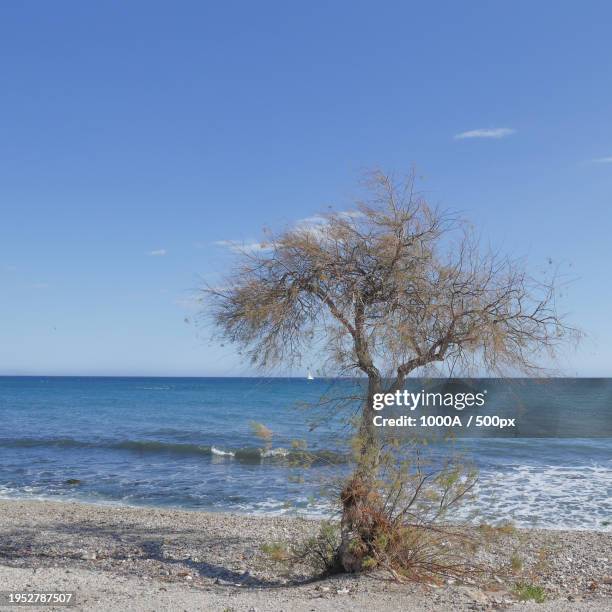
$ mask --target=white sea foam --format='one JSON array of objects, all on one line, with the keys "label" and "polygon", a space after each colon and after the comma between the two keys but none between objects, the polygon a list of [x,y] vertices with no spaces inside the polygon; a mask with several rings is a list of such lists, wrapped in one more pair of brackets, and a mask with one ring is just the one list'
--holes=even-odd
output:
[{"label": "white sea foam", "polygon": [[[491,522],[510,520],[520,527],[535,527],[551,529],[565,529],[611,531],[612,511],[612,469],[602,465],[582,466],[537,466],[523,465],[510,469],[503,473],[481,471],[477,492],[476,510],[481,519]],[[465,517],[467,510],[459,514]]]},{"label": "white sea foam", "polygon": [[229,456],[233,457],[235,456],[235,452],[229,451],[225,451],[215,448],[217,447],[212,446],[210,450],[213,455],[222,456]]},{"label": "white sea foam", "polygon": [[253,514],[273,516],[290,515],[300,514],[300,516],[312,518],[329,518],[336,513],[332,503],[327,500],[313,500],[303,496],[296,498],[290,505],[281,500],[271,498],[253,503],[246,503],[237,505],[235,511]]},{"label": "white sea foam", "polygon": [[[529,528],[612,531],[612,469],[604,465],[578,466],[560,466],[524,465],[511,468],[504,472],[483,470],[480,474],[476,500],[458,508],[451,520],[468,520],[477,524],[483,522],[495,524],[510,521],[518,527]],[[283,500],[271,498],[234,505],[233,511],[272,515],[299,514],[315,518],[330,517],[334,512],[334,506],[327,500],[304,497],[296,497],[290,505]]]},{"label": "white sea foam", "polygon": [[[612,470],[604,465],[580,466],[546,466],[522,465],[503,472],[481,470],[475,504],[465,504],[453,517],[458,520],[471,520],[475,522],[498,523],[511,520],[517,527],[533,527],[551,529],[560,529],[612,531]],[[335,512],[330,500],[297,496],[292,499],[293,504],[287,504],[285,499],[270,497],[254,501],[244,501],[240,503],[229,503],[225,500],[215,504],[216,509],[226,511],[273,515],[285,515],[298,514],[315,518],[329,517]],[[137,503],[138,496],[125,496],[121,502],[93,498],[92,494],[76,495],[72,492],[57,491],[53,495],[46,486],[34,487],[30,486],[18,487],[0,485],[0,498],[45,499],[63,501],[83,501],[91,503],[130,505]],[[214,449],[213,453],[223,456],[233,456],[230,452]]]},{"label": "white sea foam", "polygon": [[276,456],[284,457],[288,455],[290,451],[285,448],[272,448],[274,449],[261,450],[261,457],[278,457]]}]

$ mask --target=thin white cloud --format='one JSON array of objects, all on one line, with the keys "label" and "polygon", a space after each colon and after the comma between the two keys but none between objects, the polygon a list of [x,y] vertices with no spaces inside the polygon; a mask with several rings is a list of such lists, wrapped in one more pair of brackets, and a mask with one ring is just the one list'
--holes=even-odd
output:
[{"label": "thin white cloud", "polygon": [[315,215],[297,221],[294,229],[302,232],[306,232],[317,237],[321,236],[323,229],[327,224],[328,222],[325,217],[319,215]]},{"label": "thin white cloud", "polygon": [[[212,243],[213,245],[226,248],[236,253],[259,253],[273,250],[273,244],[264,242],[243,242],[228,240],[220,240]],[[294,224],[294,229],[299,231],[306,232],[318,237],[322,236],[324,227],[329,223],[328,218],[323,215],[317,214],[312,216],[300,219]],[[357,210],[349,210],[347,211],[340,211],[336,213],[340,218],[351,219],[363,217],[363,213]],[[196,248],[201,248],[201,243],[195,243]]]},{"label": "thin white cloud", "polygon": [[158,250],[153,250],[149,252],[149,255],[152,256],[164,256],[167,254],[167,250],[165,249],[156,249]]},{"label": "thin white cloud", "polygon": [[[318,227],[328,224],[328,218],[325,216],[319,214],[297,220],[296,227],[300,228],[313,226]],[[348,210],[346,211],[330,211],[331,214],[344,219],[354,219],[363,217],[364,215],[360,210]]]},{"label": "thin white cloud", "polygon": [[596,158],[591,160],[590,159],[591,163],[604,164],[608,164],[608,163],[612,164],[612,156],[608,157]]},{"label": "thin white cloud", "polygon": [[[314,237],[320,239],[326,239],[325,231],[324,231],[329,222],[328,218],[322,215],[315,215],[300,220],[296,223],[295,228],[296,230],[308,233]],[[344,220],[358,219],[365,216],[360,210],[348,210],[346,211],[336,211],[330,213]]]},{"label": "thin white cloud", "polygon": [[341,211],[337,214],[341,217],[348,218],[361,218],[365,216],[364,213],[358,210],[349,210],[347,211]]},{"label": "thin white cloud", "polygon": [[494,139],[500,139],[514,134],[517,130],[510,128],[482,128],[480,129],[471,130],[455,134],[454,139],[473,139],[477,138]]},{"label": "thin white cloud", "polygon": [[323,225],[327,223],[327,219],[323,216],[319,215],[315,215],[298,220],[296,224],[297,227],[312,226],[314,225],[317,226]]},{"label": "thin white cloud", "polygon": [[227,248],[233,252],[240,253],[254,253],[272,250],[271,244],[258,242],[252,242],[242,243],[237,241],[227,240],[220,240],[212,243],[213,245]]}]

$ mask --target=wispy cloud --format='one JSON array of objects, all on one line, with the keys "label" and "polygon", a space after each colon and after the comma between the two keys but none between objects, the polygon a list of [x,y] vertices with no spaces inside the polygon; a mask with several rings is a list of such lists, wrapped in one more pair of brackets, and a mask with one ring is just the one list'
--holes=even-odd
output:
[{"label": "wispy cloud", "polygon": [[477,138],[494,139],[500,139],[514,134],[517,130],[510,128],[483,128],[466,131],[454,135],[454,139],[473,139]]},{"label": "wispy cloud", "polygon": [[328,219],[321,215],[316,215],[301,219],[296,222],[294,229],[300,232],[308,233],[310,235],[315,239],[319,239],[323,238],[325,228],[328,224]]},{"label": "wispy cloud", "polygon": [[341,217],[348,218],[361,218],[365,217],[364,213],[358,210],[349,210],[347,211],[341,211],[337,214]]},{"label": "wispy cloud", "polygon": [[152,256],[164,256],[167,254],[167,250],[165,249],[156,249],[158,250],[153,250],[149,252],[149,255]]},{"label": "wispy cloud", "polygon": [[295,229],[304,230],[313,230],[317,231],[328,223],[328,220],[324,216],[318,215],[315,215],[298,220],[295,224]]},{"label": "wispy cloud", "polygon": [[[243,242],[228,240],[220,240],[212,243],[213,245],[227,248],[233,252],[238,253],[253,253],[264,252],[273,250],[273,244],[264,242]],[[292,228],[298,231],[307,232],[315,236],[321,236],[325,227],[329,222],[328,218],[321,213],[297,220]],[[350,210],[335,212],[339,217],[347,219],[363,217],[363,213],[357,210]],[[201,243],[196,243],[196,248],[200,248]]]},{"label": "wispy cloud", "polygon": [[272,250],[272,246],[270,244],[263,242],[243,242],[228,240],[220,240],[212,243],[213,245],[227,248],[233,252],[240,253],[254,253]]},{"label": "wispy cloud", "polygon": [[591,160],[590,159],[591,163],[604,164],[612,164],[612,156],[608,156],[610,157],[606,157],[596,158]]},{"label": "wispy cloud", "polygon": [[[328,217],[321,214],[311,216],[301,219],[296,222],[296,227],[311,226],[320,226],[328,223]],[[344,211],[330,211],[330,214],[345,219],[352,219],[364,217],[364,213],[358,210],[348,210]]]}]

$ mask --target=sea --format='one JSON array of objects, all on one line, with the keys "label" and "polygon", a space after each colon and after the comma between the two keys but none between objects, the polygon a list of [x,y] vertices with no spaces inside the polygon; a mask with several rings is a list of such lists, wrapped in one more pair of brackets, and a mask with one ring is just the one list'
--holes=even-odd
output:
[{"label": "sea", "polygon": [[[16,377],[0,377],[0,498],[39,499],[245,513],[327,516],[333,512],[333,492],[348,470],[350,418],[357,405],[350,398],[360,381],[286,378]],[[535,405],[553,415],[574,415],[577,435],[550,436],[526,437],[482,436],[457,440],[460,451],[480,472],[476,495],[466,510],[472,520],[494,524],[509,521],[523,527],[612,531],[612,437],[608,435],[612,418],[612,379],[582,380],[553,379],[544,385],[522,385],[517,393],[489,391],[489,400]],[[294,460],[306,445],[310,465]]]}]

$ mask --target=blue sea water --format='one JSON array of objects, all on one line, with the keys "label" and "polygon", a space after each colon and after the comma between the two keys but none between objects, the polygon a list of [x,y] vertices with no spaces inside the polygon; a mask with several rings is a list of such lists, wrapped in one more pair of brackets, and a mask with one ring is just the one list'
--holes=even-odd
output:
[{"label": "blue sea water", "polygon": [[[0,496],[160,506],[239,512],[279,513],[300,512],[311,515],[326,515],[330,506],[322,490],[345,472],[348,430],[343,417],[330,415],[325,404],[314,410],[303,407],[340,390],[342,395],[354,388],[355,382],[269,378],[96,378],[74,377],[0,377]],[[457,442],[480,470],[478,498],[470,510],[477,510],[479,521],[513,520],[517,525],[556,528],[611,530],[612,517],[612,438],[568,438],[467,439]],[[609,424],[612,393],[612,380],[604,380],[591,387],[570,387],[565,381],[551,382],[544,393],[531,390],[521,394],[521,402],[548,402],[549,410],[561,414],[576,414],[582,396],[586,416],[595,431]],[[316,461],[307,470],[278,459],[290,452],[292,440],[305,440]],[[270,444],[254,433],[251,422],[261,422],[273,432]]]}]

